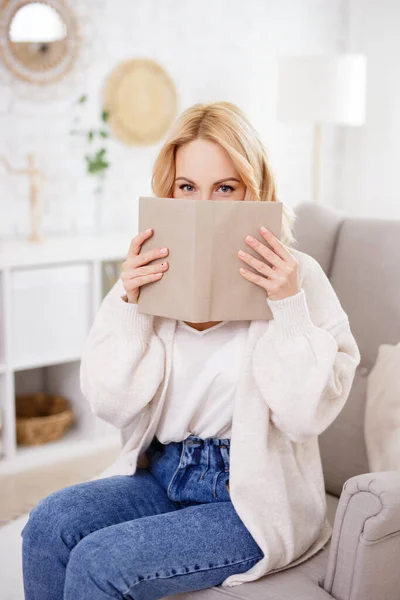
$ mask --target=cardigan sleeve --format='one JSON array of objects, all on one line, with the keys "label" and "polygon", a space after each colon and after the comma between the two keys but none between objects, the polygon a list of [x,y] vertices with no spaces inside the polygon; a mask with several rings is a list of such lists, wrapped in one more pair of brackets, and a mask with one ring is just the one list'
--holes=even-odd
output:
[{"label": "cardigan sleeve", "polygon": [[308,255],[308,263],[301,289],[296,295],[276,301],[266,298],[273,315],[268,328],[257,342],[253,356],[253,373],[257,385],[270,410],[269,419],[293,442],[302,442],[313,436],[321,434],[337,417],[348,398],[360,357],[359,349],[350,328],[349,321],[328,278],[317,261]]},{"label": "cardigan sleeve", "polygon": [[154,333],[153,326],[154,316],[137,312],[138,305],[123,301],[124,289],[120,278],[103,300],[83,346],[80,369],[80,384],[82,392],[88,401],[93,413],[121,430],[132,423],[142,410],[153,398],[164,376],[164,347],[159,337]]}]

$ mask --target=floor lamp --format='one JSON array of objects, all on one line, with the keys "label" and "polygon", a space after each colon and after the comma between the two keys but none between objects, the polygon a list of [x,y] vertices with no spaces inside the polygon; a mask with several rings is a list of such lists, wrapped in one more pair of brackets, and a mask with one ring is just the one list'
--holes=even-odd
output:
[{"label": "floor lamp", "polygon": [[285,122],[295,122],[312,123],[314,127],[313,186],[313,201],[319,203],[320,195],[321,132],[323,124],[331,124],[353,126],[361,126],[365,121],[366,81],[366,57],[361,54],[335,54],[333,55],[311,55],[296,57],[280,57],[278,63],[278,99],[277,112],[279,120]]}]

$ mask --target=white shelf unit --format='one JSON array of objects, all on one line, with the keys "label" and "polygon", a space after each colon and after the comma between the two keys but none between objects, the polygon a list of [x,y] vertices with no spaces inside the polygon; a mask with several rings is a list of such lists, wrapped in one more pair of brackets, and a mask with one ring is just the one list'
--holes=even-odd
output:
[{"label": "white shelf unit", "polygon": [[[0,393],[1,439],[0,474],[9,473],[93,451],[103,447],[123,445],[120,431],[93,415],[87,401],[81,393],[79,377],[81,350],[95,315],[105,294],[113,283],[113,277],[107,277],[107,271],[114,269],[115,278],[119,276],[119,268],[127,253],[131,239],[125,234],[108,236],[50,239],[41,244],[13,241],[3,242],[0,248]],[[74,423],[59,440],[35,446],[16,445],[15,395],[39,392],[62,395],[68,399],[74,412]]]}]

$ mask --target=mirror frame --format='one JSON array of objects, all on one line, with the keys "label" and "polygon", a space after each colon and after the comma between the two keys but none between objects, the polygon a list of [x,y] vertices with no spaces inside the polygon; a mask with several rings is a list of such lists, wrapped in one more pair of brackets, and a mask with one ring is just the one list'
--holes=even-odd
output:
[{"label": "mirror frame", "polygon": [[[7,68],[18,78],[26,82],[42,85],[50,84],[60,80],[70,71],[75,63],[78,56],[81,43],[79,32],[76,19],[69,6],[65,4],[64,0],[6,0],[0,1],[0,57]],[[57,66],[41,71],[35,71],[31,70],[20,62],[14,55],[9,43],[9,34],[11,23],[17,11],[23,7],[33,3],[40,3],[48,6],[57,11],[65,23],[67,28],[68,52],[64,59]]]}]

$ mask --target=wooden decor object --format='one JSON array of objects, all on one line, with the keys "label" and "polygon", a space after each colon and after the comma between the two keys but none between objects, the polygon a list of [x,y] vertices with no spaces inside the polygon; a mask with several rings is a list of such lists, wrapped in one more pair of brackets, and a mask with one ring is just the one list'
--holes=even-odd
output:
[{"label": "wooden decor object", "polygon": [[28,164],[27,168],[14,168],[5,156],[0,155],[0,160],[10,174],[24,175],[28,175],[29,179],[29,210],[30,232],[28,240],[30,243],[39,244],[43,243],[45,240],[42,234],[43,207],[40,192],[45,180],[44,173],[37,167],[36,162],[35,155],[31,153],[28,156]]},{"label": "wooden decor object", "polygon": [[177,98],[175,85],[169,76],[159,64],[150,59],[130,59],[119,64],[112,72],[106,84],[105,95],[105,108],[109,113],[109,125],[114,134],[125,143],[131,145],[149,145],[158,142],[166,132],[175,118],[177,111]]}]

